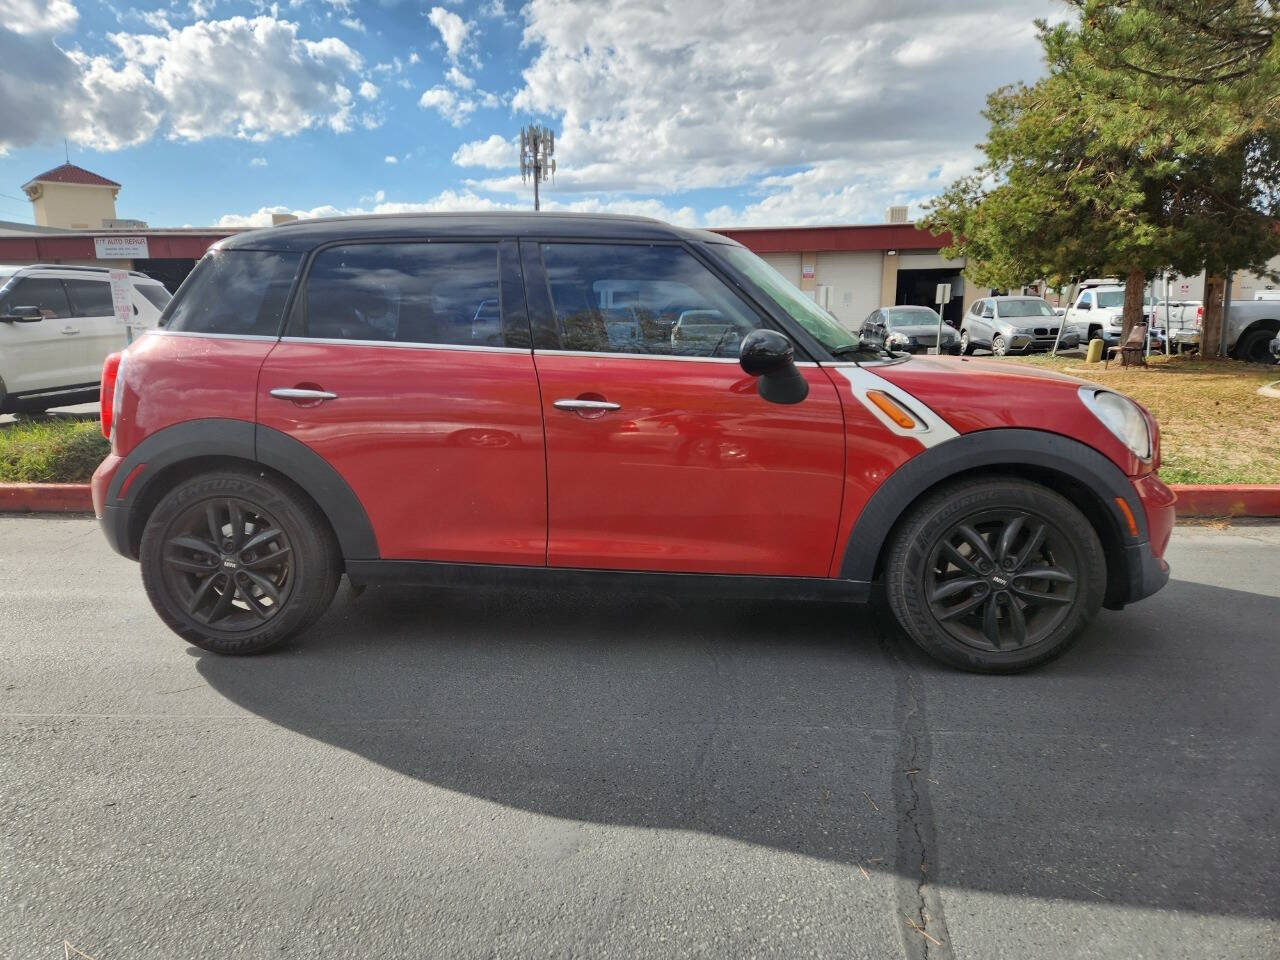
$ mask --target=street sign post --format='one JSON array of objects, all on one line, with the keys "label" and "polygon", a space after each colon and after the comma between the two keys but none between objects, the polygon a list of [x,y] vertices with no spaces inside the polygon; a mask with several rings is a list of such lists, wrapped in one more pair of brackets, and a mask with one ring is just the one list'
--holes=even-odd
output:
[{"label": "street sign post", "polygon": [[935,299],[938,309],[939,318],[935,346],[933,352],[937,355],[942,355],[942,339],[943,323],[942,315],[945,305],[951,300],[951,283],[939,283],[936,288]]},{"label": "street sign post", "polygon": [[134,319],[132,297],[132,284],[128,270],[114,269],[108,272],[113,306],[113,311],[116,322],[125,325],[127,342],[132,343],[133,328],[132,324]]}]

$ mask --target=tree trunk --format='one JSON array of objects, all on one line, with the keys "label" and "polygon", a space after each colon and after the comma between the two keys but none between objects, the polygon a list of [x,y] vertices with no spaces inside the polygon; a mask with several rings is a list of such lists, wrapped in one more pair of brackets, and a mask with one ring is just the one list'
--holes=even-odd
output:
[{"label": "tree trunk", "polygon": [[1203,314],[1200,342],[1200,356],[1210,358],[1221,357],[1222,321],[1222,309],[1225,290],[1225,277],[1216,274],[1206,277],[1205,286]]},{"label": "tree trunk", "polygon": [[[1134,326],[1144,320],[1143,302],[1145,287],[1145,272],[1140,268],[1131,268],[1126,275],[1122,329],[1120,343],[1125,345]],[[1132,354],[1121,351],[1121,365],[1145,365],[1145,353]]]}]

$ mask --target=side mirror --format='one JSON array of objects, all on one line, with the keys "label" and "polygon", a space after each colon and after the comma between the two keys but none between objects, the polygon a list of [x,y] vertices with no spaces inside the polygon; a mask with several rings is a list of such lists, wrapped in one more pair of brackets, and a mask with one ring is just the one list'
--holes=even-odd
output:
[{"label": "side mirror", "polygon": [[1091,304],[1087,302],[1084,302],[1078,305],[1077,309],[1084,310],[1091,310]]},{"label": "side mirror", "polygon": [[809,385],[795,366],[793,345],[785,335],[773,330],[762,329],[751,332],[742,340],[739,359],[741,367],[748,375],[759,378],[757,389],[760,396],[767,401],[782,404],[793,404],[801,402],[808,395]]},{"label": "side mirror", "polygon": [[44,320],[39,308],[33,305],[13,306],[9,313],[0,317],[0,321],[25,323],[38,322]]}]

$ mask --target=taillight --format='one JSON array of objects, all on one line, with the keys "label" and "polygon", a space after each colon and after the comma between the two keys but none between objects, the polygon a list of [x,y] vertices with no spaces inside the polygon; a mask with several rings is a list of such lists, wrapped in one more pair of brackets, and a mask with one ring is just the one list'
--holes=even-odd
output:
[{"label": "taillight", "polygon": [[1200,327],[1202,323],[1203,315],[1204,310],[1203,305],[1197,307],[1196,311],[1195,324],[1198,327]]},{"label": "taillight", "polygon": [[101,378],[100,395],[100,412],[101,430],[104,437],[110,439],[114,426],[115,407],[118,401],[117,390],[119,375],[123,360],[123,353],[117,352],[109,355],[104,362]]}]

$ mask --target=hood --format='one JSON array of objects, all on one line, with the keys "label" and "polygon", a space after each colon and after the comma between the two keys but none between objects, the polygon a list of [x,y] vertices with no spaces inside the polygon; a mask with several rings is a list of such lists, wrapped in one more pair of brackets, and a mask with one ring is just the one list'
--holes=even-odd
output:
[{"label": "hood", "polygon": [[908,360],[871,367],[875,374],[923,401],[961,434],[988,429],[1015,428],[1039,430],[1080,439],[1095,447],[1131,476],[1141,472],[1142,466],[1124,445],[1100,425],[1079,398],[1080,386],[1100,387],[1097,383],[1016,362],[988,359],[917,356]]}]

